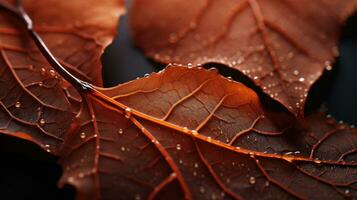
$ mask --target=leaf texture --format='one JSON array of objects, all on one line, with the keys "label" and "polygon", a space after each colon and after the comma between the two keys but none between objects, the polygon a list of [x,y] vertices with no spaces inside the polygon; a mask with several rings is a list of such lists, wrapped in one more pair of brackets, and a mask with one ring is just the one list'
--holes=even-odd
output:
[{"label": "leaf texture", "polygon": [[60,181],[60,185],[67,183],[75,185],[78,190],[78,199],[239,199],[343,199],[356,196],[357,167],[355,161],[357,140],[356,129],[338,123],[322,114],[315,114],[308,116],[305,130],[297,126],[294,118],[285,113],[266,111],[261,107],[257,95],[245,86],[218,75],[216,71],[203,69],[198,67],[192,68],[172,66],[162,72],[109,89],[96,88],[95,92],[87,94],[86,103],[76,121],[75,129],[69,132],[60,153],[64,174]]},{"label": "leaf texture", "polygon": [[[71,123],[70,119],[74,118],[79,109],[82,100],[78,92],[54,70],[42,55],[24,30],[18,19],[4,10],[0,10],[0,132],[27,139],[39,143],[49,151],[63,142],[64,135]],[[44,1],[26,0],[23,3],[24,8],[35,21],[35,28],[60,62],[71,72],[82,79],[98,85],[102,85],[100,57],[104,49],[111,41],[114,36],[119,15],[124,13],[123,2],[115,0],[106,0],[99,2],[94,0],[86,1],[81,0],[65,1],[48,0]],[[14,4],[14,0],[7,3]]]},{"label": "leaf texture", "polygon": [[33,141],[49,152],[60,157],[60,163],[64,169],[59,185],[72,184],[77,190],[77,199],[328,199],[357,198],[356,156],[357,130],[344,124],[336,123],[332,118],[325,118],[323,114],[315,114],[308,116],[304,128],[298,125],[293,117],[286,113],[270,111],[262,107],[255,92],[241,84],[220,76],[215,69],[207,70],[200,67],[184,66],[169,66],[164,71],[112,88],[95,87],[90,91],[77,93],[70,84],[61,78],[48,65],[48,69],[25,67],[25,72],[20,71],[15,63],[23,58],[29,60],[23,53],[15,59],[10,55],[20,52],[12,48],[8,49],[3,45],[0,58],[0,132]]},{"label": "leaf texture", "polygon": [[203,64],[212,62],[224,64],[241,72],[247,76],[267,94],[274,99],[278,101],[298,117],[302,117],[304,113],[304,105],[310,88],[322,74],[324,70],[331,70],[334,59],[338,54],[337,43],[341,27],[348,16],[354,12],[357,7],[357,0],[318,0],[314,1],[304,0],[300,1],[286,0],[245,0],[233,1],[203,0],[193,1],[163,0],[143,1],[137,0],[133,2],[131,17],[131,24],[133,35],[137,43],[149,57],[164,63],[184,63]]}]

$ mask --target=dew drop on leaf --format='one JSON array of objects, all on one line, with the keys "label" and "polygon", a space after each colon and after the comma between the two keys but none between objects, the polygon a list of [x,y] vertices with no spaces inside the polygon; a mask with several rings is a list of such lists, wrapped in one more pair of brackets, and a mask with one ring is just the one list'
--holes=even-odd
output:
[{"label": "dew drop on leaf", "polygon": [[179,144],[177,144],[176,147],[177,150],[181,150],[181,145]]},{"label": "dew drop on leaf", "polygon": [[131,110],[128,106],[125,110],[125,116],[126,118],[130,118],[131,116]]},{"label": "dew drop on leaf", "polygon": [[299,71],[298,70],[294,70],[293,73],[293,75],[297,76],[298,74],[299,76]]},{"label": "dew drop on leaf", "polygon": [[50,147],[50,146],[51,145],[47,144],[46,143],[45,148],[47,152],[51,152]]},{"label": "dew drop on leaf", "polygon": [[197,136],[198,134],[199,133],[195,130],[193,130],[191,131],[192,135]]},{"label": "dew drop on leaf", "polygon": [[42,117],[39,122],[40,122],[40,125],[44,125],[46,122]]},{"label": "dew drop on leaf", "polygon": [[56,73],[54,70],[50,70],[49,72],[52,77],[55,77]]},{"label": "dew drop on leaf", "polygon": [[119,129],[118,132],[119,134],[123,134],[123,129]]},{"label": "dew drop on leaf", "polygon": [[46,69],[45,68],[41,68],[41,74],[44,75],[45,75],[46,71]]},{"label": "dew drop on leaf", "polygon": [[80,137],[81,139],[85,139],[86,137],[86,133],[85,132],[81,132]]},{"label": "dew drop on leaf", "polygon": [[21,106],[21,101],[20,103],[19,101],[15,103],[15,107],[18,108],[22,107]]},{"label": "dew drop on leaf", "polygon": [[249,183],[253,185],[254,183],[255,185],[256,181],[255,177],[250,177],[249,179]]}]

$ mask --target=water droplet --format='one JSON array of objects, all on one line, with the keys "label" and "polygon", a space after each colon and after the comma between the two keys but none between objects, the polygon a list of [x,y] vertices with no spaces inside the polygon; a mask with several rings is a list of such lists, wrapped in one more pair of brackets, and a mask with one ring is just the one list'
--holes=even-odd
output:
[{"label": "water droplet", "polygon": [[249,183],[253,185],[254,183],[255,185],[256,181],[255,177],[250,177],[249,179]]},{"label": "water droplet", "polygon": [[50,146],[51,145],[47,144],[46,143],[45,148],[47,152],[51,152],[50,147]]},{"label": "water droplet", "polygon": [[84,132],[83,131],[80,135],[81,140],[82,139],[85,139],[86,137],[86,133]]},{"label": "water droplet", "polygon": [[46,71],[46,69],[45,68],[41,68],[41,74],[44,75],[45,75]]},{"label": "water droplet", "polygon": [[143,75],[145,76],[144,77],[146,78],[150,76],[151,75],[147,73]]},{"label": "water droplet", "polygon": [[197,172],[195,170],[193,173],[193,176],[197,176]]},{"label": "water droplet", "polygon": [[19,101],[15,103],[15,107],[18,108],[22,107],[21,106],[21,101],[20,103]]},{"label": "water droplet", "polygon": [[118,132],[119,134],[123,134],[124,133],[123,129],[119,129]]},{"label": "water droplet", "polygon": [[181,150],[181,145],[179,144],[177,144],[176,147],[177,150]]},{"label": "water droplet", "polygon": [[135,200],[141,200],[141,196],[138,194],[135,195]]},{"label": "water droplet", "polygon": [[194,166],[196,168],[200,167],[199,166],[198,163],[195,163]]},{"label": "water droplet", "polygon": [[253,79],[256,80],[260,77],[257,76],[254,76]]},{"label": "water droplet", "polygon": [[78,174],[79,178],[83,178],[84,176],[84,174],[83,173],[79,173],[79,176]]},{"label": "water droplet", "polygon": [[225,197],[225,193],[223,192],[220,193],[221,197]]},{"label": "water droplet", "polygon": [[125,110],[125,116],[126,118],[130,118],[131,116],[131,110],[128,106]]},{"label": "water droplet", "polygon": [[201,193],[204,193],[205,192],[205,188],[202,186],[201,185],[199,189]]},{"label": "water droplet", "polygon": [[178,161],[180,162],[178,163],[183,164],[183,161],[181,160]]},{"label": "water droplet", "polygon": [[207,137],[207,141],[210,142],[212,141],[212,138],[211,137]]},{"label": "water droplet", "polygon": [[40,122],[40,125],[44,125],[46,122],[42,117],[39,122]]},{"label": "water droplet", "polygon": [[347,195],[350,194],[350,190],[346,189],[344,193]]},{"label": "water droplet", "polygon": [[121,151],[125,151],[126,150],[124,146],[122,146],[121,149]]},{"label": "water droplet", "polygon": [[188,63],[187,66],[190,70],[193,66],[192,63]]},{"label": "water droplet", "polygon": [[237,63],[238,65],[243,63],[245,60],[245,58],[244,57],[240,57],[237,61]]},{"label": "water droplet", "polygon": [[54,70],[50,70],[49,72],[52,77],[55,77],[56,73]]},{"label": "water droplet", "polygon": [[184,133],[189,133],[189,129],[186,127],[184,127],[183,130]]},{"label": "water droplet", "polygon": [[314,161],[316,164],[320,164],[322,162],[317,158],[316,157]]},{"label": "water droplet", "polygon": [[43,82],[39,82],[38,84],[41,88],[43,86]]},{"label": "water droplet", "polygon": [[305,80],[305,78],[301,77],[299,78],[299,82],[304,82]]},{"label": "water droplet", "polygon": [[299,75],[299,71],[298,70],[294,70],[293,73],[295,76]]},{"label": "water droplet", "polygon": [[198,134],[199,133],[195,130],[192,130],[191,133],[192,135],[197,136]]}]

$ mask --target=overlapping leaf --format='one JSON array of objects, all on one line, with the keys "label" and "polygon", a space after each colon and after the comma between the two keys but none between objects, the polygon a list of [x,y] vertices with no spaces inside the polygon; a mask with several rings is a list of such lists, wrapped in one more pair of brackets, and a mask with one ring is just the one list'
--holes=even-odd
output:
[{"label": "overlapping leaf", "polygon": [[0,132],[9,134],[33,141],[54,154],[60,156],[64,172],[59,185],[70,184],[77,188],[77,199],[258,199],[341,199],[357,196],[356,178],[356,129],[348,127],[320,114],[309,115],[305,129],[300,127],[291,116],[284,113],[267,111],[261,106],[257,95],[251,90],[241,84],[218,75],[215,70],[208,70],[197,67],[172,66],[159,73],[112,88],[105,89],[97,87],[90,91],[82,92],[82,100],[74,91],[70,92],[71,85],[63,80],[57,82],[51,79],[36,81],[32,79],[36,74],[53,76],[50,68],[44,72],[35,70],[25,76],[16,67],[9,55],[18,51],[2,48],[0,60],[0,101],[2,105],[0,115]]},{"label": "overlapping leaf", "polygon": [[60,184],[69,183],[75,185],[79,192],[79,199],[97,198],[110,199],[237,199],[342,199],[356,196],[357,166],[354,162],[357,143],[357,130],[324,118],[322,114],[315,114],[308,117],[307,130],[295,126],[294,119],[283,113],[264,112],[255,93],[242,85],[222,77],[216,72],[198,68],[169,67],[163,72],[109,89],[97,88],[95,92],[87,96],[86,109],[82,110],[75,130],[69,133],[62,150],[62,164],[65,170]]},{"label": "overlapping leaf", "polygon": [[[9,13],[2,9],[0,13],[0,103],[0,133],[12,134],[35,141],[47,141],[46,147],[54,147],[63,140],[63,136],[66,130],[71,123],[70,119],[75,115],[79,108],[81,98],[71,85],[54,71],[45,59],[24,30],[18,19]],[[23,0],[23,7],[35,21],[35,28],[60,62],[70,71],[78,77],[98,85],[102,85],[100,56],[114,36],[119,15],[123,14],[123,2],[115,0],[105,0],[100,2],[91,0],[58,1],[54,0],[39,1],[35,0]],[[13,5],[15,1],[7,1]]]},{"label": "overlapping leaf", "polygon": [[132,32],[137,43],[149,57],[161,62],[167,63],[171,62],[201,64],[212,62],[221,63],[238,70],[254,81],[256,85],[260,86],[265,93],[281,103],[297,116],[303,116],[305,101],[309,90],[313,83],[320,77],[324,70],[331,70],[331,65],[338,54],[337,43],[341,27],[346,19],[357,8],[357,0],[317,0],[313,1],[307,0],[298,1],[288,0],[243,0],[235,1],[201,0],[195,1],[163,0],[143,1],[137,0],[133,3],[131,15]]}]

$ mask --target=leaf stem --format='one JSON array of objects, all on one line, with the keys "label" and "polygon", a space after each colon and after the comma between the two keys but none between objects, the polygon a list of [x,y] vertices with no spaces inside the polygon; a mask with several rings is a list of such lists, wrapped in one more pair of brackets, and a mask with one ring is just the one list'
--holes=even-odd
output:
[{"label": "leaf stem", "polygon": [[85,92],[91,91],[94,88],[91,84],[76,77],[67,70],[55,57],[49,49],[38,33],[34,30],[33,26],[33,22],[32,20],[25,11],[21,5],[21,0],[16,0],[16,7],[13,6],[3,1],[0,1],[0,8],[2,8],[9,12],[15,16],[25,25],[26,29],[30,36],[33,40],[38,48],[49,63],[63,78],[69,82],[78,90]]}]

